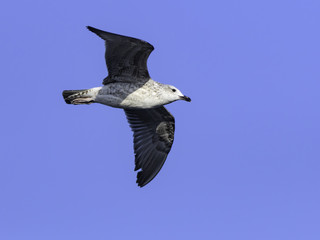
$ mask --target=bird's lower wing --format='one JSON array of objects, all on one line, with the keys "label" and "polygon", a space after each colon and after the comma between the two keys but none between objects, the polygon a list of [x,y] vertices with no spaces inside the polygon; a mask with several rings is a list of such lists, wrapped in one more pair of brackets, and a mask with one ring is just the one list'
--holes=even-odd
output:
[{"label": "bird's lower wing", "polygon": [[162,167],[172,146],[174,138],[175,122],[174,117],[169,113],[165,107],[157,107],[159,108],[147,109],[126,109],[124,110],[131,128],[134,133],[135,170],[140,170],[137,175],[137,182],[140,187],[144,186],[152,180],[158,173]]}]

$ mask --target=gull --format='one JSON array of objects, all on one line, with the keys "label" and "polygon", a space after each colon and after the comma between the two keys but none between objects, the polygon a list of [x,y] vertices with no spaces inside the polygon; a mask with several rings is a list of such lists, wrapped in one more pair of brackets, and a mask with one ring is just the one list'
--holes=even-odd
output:
[{"label": "gull", "polygon": [[116,34],[104,31],[88,26],[87,28],[105,41],[106,50],[105,53],[105,58],[108,71],[108,75],[103,81],[103,86],[80,90],[67,90],[63,91],[63,96],[66,103],[76,105],[85,104],[98,103],[116,108],[124,109],[129,124],[133,132],[135,160],[135,171],[139,170],[137,174],[137,181],[138,186],[142,187],[149,183],[158,173],[162,167],[173,144],[175,127],[175,119],[163,105],[179,100],[183,100],[190,102],[190,98],[184,95],[175,86],[160,83],[153,80],[150,76],[147,67],[147,60],[154,47],[149,43],[139,39]]}]

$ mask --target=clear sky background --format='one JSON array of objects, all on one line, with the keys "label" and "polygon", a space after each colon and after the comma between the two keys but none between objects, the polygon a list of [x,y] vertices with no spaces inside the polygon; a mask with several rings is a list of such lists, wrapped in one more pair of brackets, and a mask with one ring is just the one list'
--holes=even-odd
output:
[{"label": "clear sky background", "polygon": [[[320,83],[320,2],[315,0],[239,1],[234,0],[220,1],[96,1],[11,1],[0,2],[1,37],[0,42],[1,83],[0,240],[135,239],[192,239],[247,240],[320,239],[320,113],[319,109]],[[131,131],[122,110],[96,104],[88,106],[72,106],[64,103],[61,93],[64,89],[81,89],[99,86],[107,73],[104,60],[104,42],[86,29],[87,25],[113,32],[143,39],[156,46],[148,61],[149,71],[153,79],[173,85],[192,98],[192,103],[180,101],[167,106],[176,119],[176,132],[174,145],[163,168],[156,178],[144,188],[137,187]]]}]

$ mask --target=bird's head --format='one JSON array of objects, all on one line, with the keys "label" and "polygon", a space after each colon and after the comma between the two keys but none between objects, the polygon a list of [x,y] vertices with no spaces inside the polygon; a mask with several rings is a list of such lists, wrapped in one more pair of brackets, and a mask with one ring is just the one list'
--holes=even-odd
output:
[{"label": "bird's head", "polygon": [[165,93],[167,100],[171,102],[179,100],[183,100],[189,102],[191,102],[191,99],[183,94],[182,94],[180,90],[175,87],[171,85],[167,85],[166,84]]}]

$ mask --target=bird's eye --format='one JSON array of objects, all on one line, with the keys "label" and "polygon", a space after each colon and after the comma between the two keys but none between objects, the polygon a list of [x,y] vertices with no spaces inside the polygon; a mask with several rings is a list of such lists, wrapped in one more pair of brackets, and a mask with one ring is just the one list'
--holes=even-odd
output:
[{"label": "bird's eye", "polygon": [[176,89],[172,89],[172,92],[176,92]]}]

